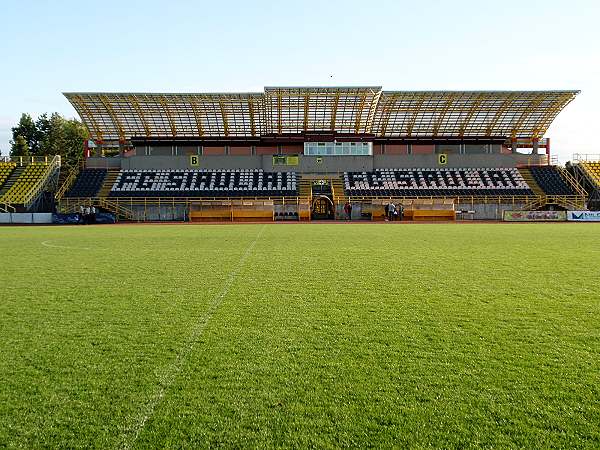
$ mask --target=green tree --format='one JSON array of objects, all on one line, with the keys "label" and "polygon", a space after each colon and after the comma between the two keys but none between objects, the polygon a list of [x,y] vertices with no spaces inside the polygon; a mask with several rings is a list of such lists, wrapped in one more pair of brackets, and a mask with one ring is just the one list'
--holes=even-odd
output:
[{"label": "green tree", "polygon": [[64,132],[64,125],[65,119],[57,113],[53,113],[49,119],[47,119],[47,115],[41,115],[36,124],[38,127],[39,144],[38,155],[43,156],[48,156],[59,155],[63,156],[65,143]]},{"label": "green tree", "polygon": [[63,158],[63,164],[69,166],[73,166],[79,163],[83,156],[83,146],[85,140],[89,139],[89,134],[87,129],[82,123],[75,119],[71,119],[67,120],[63,119],[61,137],[63,145],[61,155]]},{"label": "green tree", "polygon": [[49,116],[45,113],[39,116],[35,123],[29,114],[23,114],[18,124],[12,129],[13,135],[10,154],[14,156],[32,155],[39,156],[48,156],[61,155],[63,165],[72,167],[80,162],[83,154],[83,142],[89,138],[89,133],[83,124],[75,119],[66,119],[56,112]]},{"label": "green tree", "polygon": [[17,135],[11,143],[10,156],[29,156],[30,152],[29,147],[26,140],[23,136]]},{"label": "green tree", "polygon": [[39,116],[35,122],[36,131],[35,132],[36,138],[38,145],[36,149],[36,155],[43,155],[45,154],[42,148],[44,144],[43,144],[50,129],[51,123],[46,113]]},{"label": "green tree", "polygon": [[36,154],[38,149],[38,140],[39,134],[35,123],[29,114],[23,113],[17,126],[12,128],[12,137],[11,146],[15,145],[17,137],[20,136],[26,141],[30,154]]}]

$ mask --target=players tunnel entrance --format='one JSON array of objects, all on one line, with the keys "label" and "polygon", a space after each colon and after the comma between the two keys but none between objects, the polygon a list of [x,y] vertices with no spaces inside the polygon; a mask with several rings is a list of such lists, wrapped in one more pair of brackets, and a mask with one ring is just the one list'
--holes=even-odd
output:
[{"label": "players tunnel entrance", "polygon": [[313,196],[311,208],[311,220],[333,220],[335,216],[334,215],[334,205],[332,199],[325,195],[320,194],[316,196]]},{"label": "players tunnel entrance", "polygon": [[312,196],[311,213],[311,220],[333,220],[335,217],[335,211],[331,185],[328,179],[317,179],[312,181],[311,192]]}]

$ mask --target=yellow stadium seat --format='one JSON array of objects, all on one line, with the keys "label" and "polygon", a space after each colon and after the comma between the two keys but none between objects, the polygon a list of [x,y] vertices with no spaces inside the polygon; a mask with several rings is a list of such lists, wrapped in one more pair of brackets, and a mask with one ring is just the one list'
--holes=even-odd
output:
[{"label": "yellow stadium seat", "polygon": [[8,162],[0,162],[0,188],[4,183],[10,176],[10,175],[16,166],[16,163]]},{"label": "yellow stadium seat", "polygon": [[600,187],[600,162],[582,162],[581,165],[584,170],[588,175],[591,180],[594,181],[597,186]]},{"label": "yellow stadium seat", "polygon": [[[7,192],[0,198],[0,202],[6,203],[19,204],[25,203],[27,197],[32,190],[43,177],[45,173],[47,166],[45,163],[33,163],[28,165]],[[0,185],[2,185],[10,175],[16,166],[16,163],[0,163]],[[2,170],[6,164],[6,171]]]}]

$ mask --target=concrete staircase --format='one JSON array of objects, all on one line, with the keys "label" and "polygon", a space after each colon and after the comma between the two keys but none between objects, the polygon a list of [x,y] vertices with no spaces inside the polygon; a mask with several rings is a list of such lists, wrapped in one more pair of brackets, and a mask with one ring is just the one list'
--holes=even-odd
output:
[{"label": "concrete staircase", "polygon": [[585,192],[581,186],[572,175],[562,168],[557,166],[560,174],[563,179],[571,188],[577,194],[573,196],[555,196],[546,194],[535,181],[529,168],[519,168],[519,171],[534,193],[536,197],[523,206],[522,210],[535,210],[540,209],[548,205],[556,205],[566,209],[573,210],[583,209],[585,205],[586,196]]},{"label": "concrete staircase", "polygon": [[348,199],[344,189],[344,186],[342,178],[338,176],[339,177],[332,177],[331,182],[332,194],[335,202],[340,203],[345,203]]},{"label": "concrete staircase", "polygon": [[298,183],[299,208],[298,211],[300,221],[309,221],[311,218],[311,210],[310,203],[312,199],[312,178],[307,178],[301,175],[300,176]]},{"label": "concrete staircase", "polygon": [[536,196],[546,196],[545,192],[542,190],[533,177],[529,168],[518,168],[519,171],[523,177],[526,182],[532,190]]},{"label": "concrete staircase", "polygon": [[14,185],[25,169],[25,166],[17,166],[13,171],[9,177],[5,182],[0,190],[0,201],[6,192]]},{"label": "concrete staircase", "polygon": [[312,179],[307,179],[301,176],[300,175],[299,184],[298,182],[299,192],[299,197],[303,199],[310,199],[312,196]]},{"label": "concrete staircase", "polygon": [[96,197],[104,198],[108,197],[111,189],[114,184],[115,183],[119,173],[119,170],[109,169],[106,176],[103,184]]}]

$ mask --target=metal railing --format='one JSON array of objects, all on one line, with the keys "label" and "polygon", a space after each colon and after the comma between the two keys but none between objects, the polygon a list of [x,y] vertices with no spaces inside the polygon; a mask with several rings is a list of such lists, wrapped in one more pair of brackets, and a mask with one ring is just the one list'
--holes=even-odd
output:
[{"label": "metal railing", "polygon": [[600,161],[600,154],[584,154],[576,153],[574,154],[573,155],[573,162],[596,162]]},{"label": "metal railing", "polygon": [[80,165],[76,165],[70,170],[69,174],[63,183],[57,191],[55,195],[55,200],[60,200],[64,195],[72,186],[78,175],[80,171]]},{"label": "metal railing", "polygon": [[242,197],[63,197],[60,201],[68,204],[84,201],[88,199],[96,200],[101,199],[105,199],[120,205],[153,205],[157,206],[164,205],[175,205],[188,204],[196,202],[221,202],[244,201],[273,201],[277,204],[287,204],[296,203],[302,197],[294,196],[255,196],[253,197],[246,196]]},{"label": "metal railing", "polygon": [[[55,155],[48,163],[48,157],[17,157],[19,160],[18,164],[22,164],[27,165],[35,163],[36,164],[46,164],[47,166],[43,175],[36,182],[28,192],[23,196],[21,204],[27,209],[32,206],[46,187],[56,174],[61,165],[61,159],[60,155]],[[17,210],[12,203],[3,203],[4,207],[0,207],[6,212],[13,212]],[[10,162],[15,162],[15,157],[4,157],[5,161],[9,158]],[[19,182],[19,178],[16,179],[15,184]]]},{"label": "metal railing", "polygon": [[7,213],[16,212],[16,208],[10,204],[2,202],[0,202],[0,212],[5,213]]},{"label": "metal railing", "polygon": [[27,208],[29,208],[37,198],[44,190],[51,179],[56,173],[60,169],[61,163],[61,156],[56,154],[52,159],[47,168],[44,174],[37,182],[31,190],[26,195],[23,200],[23,205]]},{"label": "metal railing", "polygon": [[[196,205],[207,207],[226,207],[230,208],[251,206],[243,203],[259,202],[269,203],[274,207],[295,206],[299,212],[311,204],[307,198],[295,197],[225,197],[221,198],[207,197],[183,197],[179,198],[173,197],[63,197],[59,203],[59,211],[64,212],[78,212],[80,206],[98,206],[130,220],[145,220],[149,213],[148,209],[152,207],[171,206],[181,206],[189,211]],[[139,212],[133,208],[140,208]]]},{"label": "metal railing", "polygon": [[57,155],[53,157],[45,156],[0,156],[0,162],[11,162],[15,163],[19,166],[24,166],[28,165],[32,163],[39,163],[50,164],[51,160],[55,158],[60,155]]},{"label": "metal railing", "polygon": [[[547,204],[571,205],[578,208],[582,207],[585,202],[585,195],[558,196],[548,195],[532,196],[522,195],[520,196],[516,195],[514,196],[394,196],[384,197],[362,196],[354,196],[348,197],[348,201],[353,202],[371,202],[375,201],[379,203],[388,201],[401,202],[405,200],[429,200],[433,201],[440,200],[452,200],[458,204],[509,204],[513,205],[522,204],[527,204],[533,202],[540,202]],[[333,201],[341,202],[343,197],[336,197]]]},{"label": "metal railing", "polygon": [[133,211],[110,201],[105,198],[96,198],[86,197],[84,198],[63,198],[59,206],[59,210],[63,213],[79,213],[81,207],[94,206],[103,208],[114,213],[117,221],[120,216],[132,221],[137,220]]},{"label": "metal railing", "polygon": [[134,211],[131,210],[113,202],[112,202],[105,198],[98,199],[99,206],[112,212],[116,214],[117,220],[119,216],[120,216],[132,221],[136,219]]},{"label": "metal railing", "polygon": [[586,197],[587,195],[585,191],[582,187],[570,173],[564,168],[560,166],[555,166],[561,175],[568,183],[572,189],[576,192],[578,196]]}]

